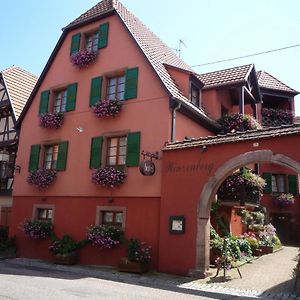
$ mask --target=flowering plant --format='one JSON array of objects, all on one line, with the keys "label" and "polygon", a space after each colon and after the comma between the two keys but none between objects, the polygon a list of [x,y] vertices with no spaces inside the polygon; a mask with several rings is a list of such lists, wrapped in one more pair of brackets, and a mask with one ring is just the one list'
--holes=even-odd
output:
[{"label": "flowering plant", "polygon": [[92,108],[92,110],[97,117],[106,117],[113,116],[117,115],[120,111],[122,107],[122,102],[118,100],[104,100],[97,102]]},{"label": "flowering plant", "polygon": [[31,185],[35,185],[40,188],[48,188],[54,181],[57,175],[57,174],[56,170],[48,169],[37,169],[39,170],[32,171],[29,175],[27,179],[27,182]]},{"label": "flowering plant", "polygon": [[26,235],[33,239],[45,239],[50,236],[53,232],[53,226],[51,222],[50,221],[34,220],[32,220],[28,219],[24,221],[23,226],[23,230],[25,234]]},{"label": "flowering plant", "polygon": [[259,123],[250,115],[244,114],[246,115],[244,115],[240,113],[234,113],[236,114],[228,115],[224,116],[218,120],[218,122],[221,126],[221,133],[224,134],[229,133],[233,133],[239,131],[243,131],[250,130],[259,129],[260,127]]},{"label": "flowering plant", "polygon": [[103,186],[107,188],[112,188],[124,183],[126,176],[125,172],[123,171],[118,170],[115,168],[110,166],[106,166],[95,170],[95,171],[92,175],[92,182]]},{"label": "flowering plant", "polygon": [[86,244],[87,241],[85,240],[78,242],[75,241],[72,237],[68,235],[64,235],[61,239],[59,239],[56,237],[52,243],[48,248],[50,252],[54,253],[56,256],[57,254],[64,255],[69,254],[75,251]]},{"label": "flowering plant", "polygon": [[141,262],[142,264],[146,264],[150,262],[151,258],[151,251],[152,247],[141,241],[137,239],[131,239],[128,241],[127,252],[127,256],[129,261],[136,262]]},{"label": "flowering plant", "polygon": [[102,248],[109,249],[121,243],[123,237],[123,233],[122,229],[116,226],[103,224],[105,225],[99,225],[91,226],[88,228],[87,239],[92,242],[93,245],[99,246]]},{"label": "flowering plant", "polygon": [[291,111],[287,110],[276,109],[268,108],[263,108],[262,110],[263,124],[265,126],[273,126],[288,125],[293,123],[293,114]]},{"label": "flowering plant", "polygon": [[242,198],[242,188],[244,188],[245,194],[247,199],[253,202],[257,202],[260,195],[261,196],[266,183],[264,179],[247,168],[243,168],[243,170],[234,173],[230,176],[226,178],[224,182],[221,185],[218,191],[218,195],[220,199],[225,200],[230,200],[237,201]]},{"label": "flowering plant", "polygon": [[40,126],[46,128],[52,128],[57,129],[61,127],[63,123],[64,117],[63,113],[57,112],[59,113],[46,113],[41,115],[40,118]]},{"label": "flowering plant", "polygon": [[265,246],[273,246],[273,239],[276,235],[276,230],[274,226],[270,223],[267,225],[263,226],[263,230],[261,231],[259,231],[259,244]]},{"label": "flowering plant", "polygon": [[294,196],[292,194],[288,193],[281,193],[281,194],[274,198],[274,203],[280,206],[281,207],[286,207],[292,204],[294,204],[295,200]]},{"label": "flowering plant", "polygon": [[71,57],[71,61],[73,65],[77,66],[80,68],[86,67],[94,62],[97,56],[97,53],[91,51],[86,49],[82,50],[80,50],[72,55]]}]

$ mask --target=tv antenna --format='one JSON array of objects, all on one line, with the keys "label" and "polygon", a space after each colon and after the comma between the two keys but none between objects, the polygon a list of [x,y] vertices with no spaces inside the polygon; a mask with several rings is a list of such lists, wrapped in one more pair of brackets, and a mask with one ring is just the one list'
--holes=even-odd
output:
[{"label": "tv antenna", "polygon": [[173,48],[171,49],[175,50],[179,57],[181,57],[181,54],[182,44],[186,49],[187,47],[183,40],[181,39],[179,39],[178,48]]}]

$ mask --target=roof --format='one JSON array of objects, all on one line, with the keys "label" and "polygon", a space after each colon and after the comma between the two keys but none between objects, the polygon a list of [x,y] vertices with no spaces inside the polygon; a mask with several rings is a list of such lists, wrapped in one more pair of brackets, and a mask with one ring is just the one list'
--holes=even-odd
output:
[{"label": "roof", "polygon": [[258,81],[260,88],[264,88],[278,91],[291,93],[295,95],[300,93],[280,81],[276,78],[265,71],[261,70],[263,71],[258,71],[257,74]]},{"label": "roof", "polygon": [[254,66],[253,64],[247,64],[249,65],[245,65],[216,71],[202,74],[197,74],[196,77],[201,80],[204,84],[204,89],[207,88],[211,88],[220,86],[237,84],[245,82],[247,78]]},{"label": "roof", "polygon": [[206,114],[199,108],[197,108],[184,96],[170,76],[165,65],[169,65],[180,69],[194,73],[190,66],[185,63],[178,55],[165,44],[151,31],[136,17],[125,7],[117,0],[103,0],[77,18],[64,28],[64,30],[76,28],[79,26],[95,21],[109,13],[116,12],[119,16],[130,33],[137,43],[159,77],[171,96],[183,102],[204,115]]},{"label": "roof", "polygon": [[197,147],[212,145],[230,143],[245,141],[252,140],[257,140],[265,138],[272,138],[282,136],[292,135],[296,134],[300,134],[300,124],[295,124],[293,125],[285,125],[278,127],[272,127],[264,129],[253,130],[244,132],[230,133],[225,135],[221,135],[205,137],[197,139],[193,139],[185,141],[176,142],[167,144],[163,150],[172,150]]},{"label": "roof", "polygon": [[1,72],[6,86],[7,90],[15,115],[16,119],[19,117],[38,79],[38,77],[21,68],[17,66],[11,66]]}]

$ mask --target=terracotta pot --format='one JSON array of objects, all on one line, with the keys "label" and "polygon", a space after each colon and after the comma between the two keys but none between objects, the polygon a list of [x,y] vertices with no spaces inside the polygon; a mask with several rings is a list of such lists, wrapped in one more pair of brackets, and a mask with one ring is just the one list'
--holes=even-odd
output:
[{"label": "terracotta pot", "polygon": [[261,256],[263,254],[261,249],[256,249],[253,251],[253,255],[256,256]]},{"label": "terracotta pot", "polygon": [[78,257],[77,253],[73,252],[72,252],[68,254],[55,254],[53,260],[54,263],[56,264],[69,265],[73,265],[78,263]]},{"label": "terracotta pot", "polygon": [[138,273],[141,274],[146,272],[149,271],[149,264],[145,264],[138,262],[132,262],[126,259],[121,259],[121,260],[118,265],[118,270],[122,272]]}]

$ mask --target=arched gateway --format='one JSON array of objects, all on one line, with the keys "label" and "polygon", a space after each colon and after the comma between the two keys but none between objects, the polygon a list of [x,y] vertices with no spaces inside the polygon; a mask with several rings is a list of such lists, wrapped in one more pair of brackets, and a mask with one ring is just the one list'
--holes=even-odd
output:
[{"label": "arched gateway", "polygon": [[[161,235],[159,253],[159,267],[161,271],[174,272],[180,274],[188,274],[200,277],[204,277],[209,266],[209,240],[210,210],[211,204],[220,185],[227,176],[237,169],[248,164],[257,163],[270,163],[286,167],[300,174],[300,152],[298,148],[300,144],[300,125],[293,126],[277,129],[254,131],[200,139],[169,144],[165,149],[163,163],[163,174],[161,208]],[[171,229],[173,220],[179,217],[185,222],[185,230],[174,233]]]}]

